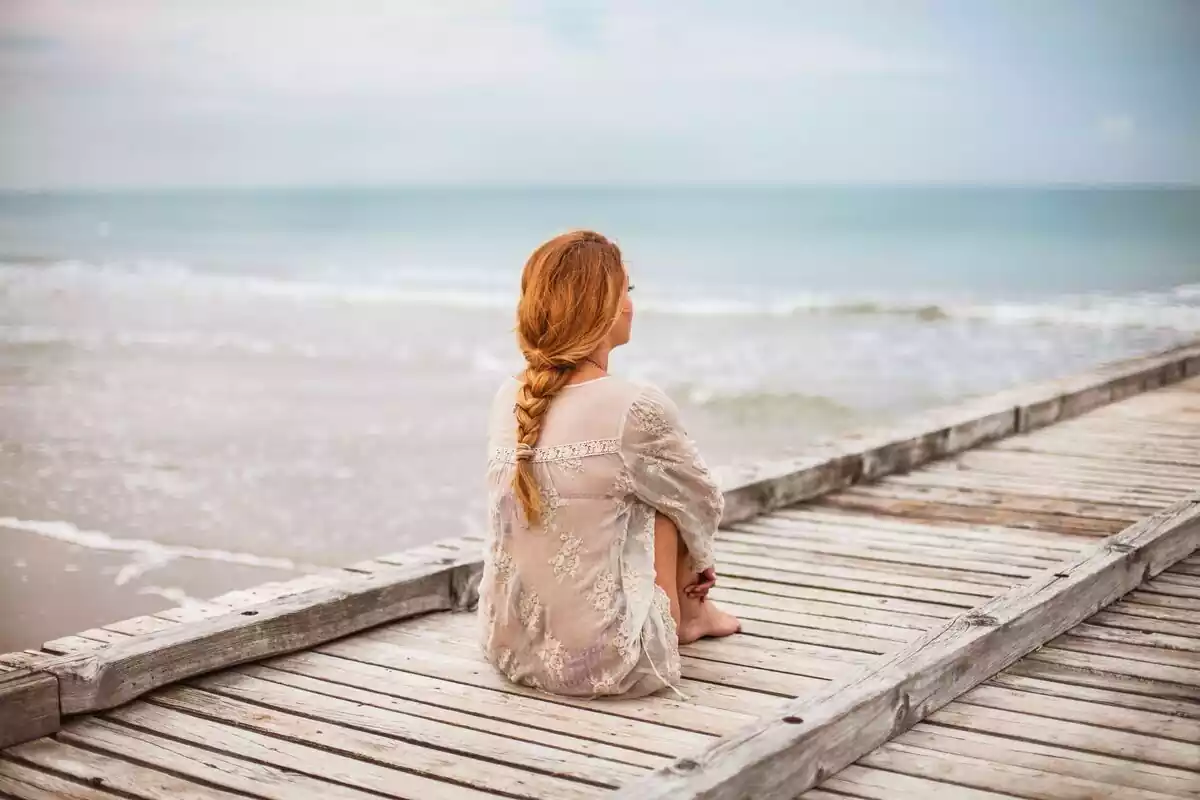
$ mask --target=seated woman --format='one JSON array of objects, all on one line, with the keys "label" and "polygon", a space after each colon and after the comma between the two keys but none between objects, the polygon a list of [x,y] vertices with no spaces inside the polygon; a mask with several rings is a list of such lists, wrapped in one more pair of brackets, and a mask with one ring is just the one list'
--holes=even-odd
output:
[{"label": "seated woman", "polygon": [[516,333],[528,366],[519,378],[505,380],[491,409],[488,481],[490,521],[479,608],[485,654],[513,682],[569,696],[645,695],[679,683],[679,646],[706,636],[730,635],[739,629],[739,622],[706,599],[715,580],[712,540],[723,510],[723,496],[680,423],[676,407],[662,392],[607,375],[609,351],[630,339],[633,312],[628,278],[617,246],[595,232],[578,231],[550,239],[533,253],[523,271]]}]

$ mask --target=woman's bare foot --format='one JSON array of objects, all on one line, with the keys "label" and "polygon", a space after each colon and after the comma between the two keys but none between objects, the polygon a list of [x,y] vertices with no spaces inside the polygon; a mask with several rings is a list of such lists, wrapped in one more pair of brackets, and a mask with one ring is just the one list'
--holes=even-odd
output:
[{"label": "woman's bare foot", "polygon": [[725,637],[740,631],[740,621],[732,615],[717,608],[711,600],[700,601],[685,597],[681,597],[682,620],[677,631],[680,645],[691,643],[706,637]]}]

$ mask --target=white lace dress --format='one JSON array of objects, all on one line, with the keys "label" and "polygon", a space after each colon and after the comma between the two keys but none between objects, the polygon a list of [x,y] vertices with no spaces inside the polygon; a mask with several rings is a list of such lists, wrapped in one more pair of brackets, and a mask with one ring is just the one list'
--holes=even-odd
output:
[{"label": "white lace dress", "polygon": [[543,523],[529,528],[511,488],[516,462],[514,406],[519,384],[510,378],[496,395],[490,421],[489,498],[490,520],[479,606],[485,655],[510,681],[558,694],[575,696],[644,695],[677,683],[681,674],[677,638],[667,596],[655,583],[653,529],[656,509],[675,522],[699,571],[713,565],[712,540],[723,510],[723,495],[681,425],[675,405],[659,390],[608,377],[568,386],[551,404],[532,460],[545,506]]}]

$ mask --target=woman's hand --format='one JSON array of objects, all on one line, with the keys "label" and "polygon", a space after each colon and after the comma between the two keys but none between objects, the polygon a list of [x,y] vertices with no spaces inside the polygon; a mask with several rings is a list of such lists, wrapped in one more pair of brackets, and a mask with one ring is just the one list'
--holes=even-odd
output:
[{"label": "woman's hand", "polygon": [[689,598],[696,599],[704,602],[710,589],[716,584],[716,576],[715,569],[710,567],[698,574],[698,580],[684,587],[684,592]]}]

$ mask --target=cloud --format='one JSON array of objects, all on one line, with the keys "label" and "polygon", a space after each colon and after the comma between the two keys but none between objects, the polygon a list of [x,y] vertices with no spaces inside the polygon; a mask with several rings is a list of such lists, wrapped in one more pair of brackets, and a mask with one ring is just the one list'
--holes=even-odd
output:
[{"label": "cloud", "polygon": [[1110,142],[1121,143],[1128,141],[1135,135],[1137,127],[1135,119],[1127,114],[1110,114],[1102,117],[1097,121],[1096,126],[1098,132],[1103,139]]}]

